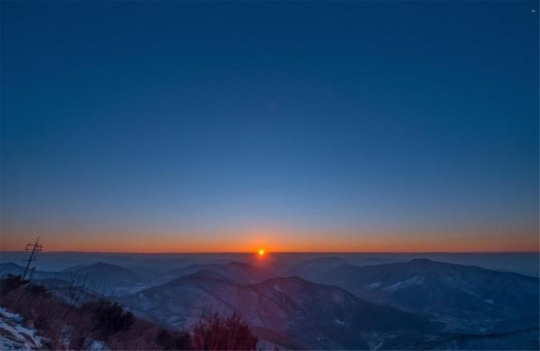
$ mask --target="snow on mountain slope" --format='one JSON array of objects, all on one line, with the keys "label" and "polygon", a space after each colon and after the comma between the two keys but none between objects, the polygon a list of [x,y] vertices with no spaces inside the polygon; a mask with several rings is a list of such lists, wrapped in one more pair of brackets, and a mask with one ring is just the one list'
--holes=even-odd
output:
[{"label": "snow on mountain slope", "polygon": [[42,349],[42,338],[36,335],[36,330],[27,328],[22,325],[23,318],[16,314],[11,313],[0,307],[0,350],[37,350]]}]

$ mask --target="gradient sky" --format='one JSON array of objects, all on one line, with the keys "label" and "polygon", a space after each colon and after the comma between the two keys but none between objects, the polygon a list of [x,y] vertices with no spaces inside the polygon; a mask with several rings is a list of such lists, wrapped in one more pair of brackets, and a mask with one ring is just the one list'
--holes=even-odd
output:
[{"label": "gradient sky", "polygon": [[190,251],[249,251],[259,247],[283,251],[538,251],[539,24],[537,2],[516,1],[434,2],[293,2],[287,3],[94,2],[2,2],[1,46],[1,150],[2,250],[18,250],[39,234],[48,250],[179,252]]}]

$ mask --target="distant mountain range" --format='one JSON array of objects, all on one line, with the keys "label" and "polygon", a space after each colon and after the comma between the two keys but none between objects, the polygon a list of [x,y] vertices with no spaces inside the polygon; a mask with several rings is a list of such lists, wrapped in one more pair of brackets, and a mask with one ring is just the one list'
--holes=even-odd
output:
[{"label": "distant mountain range", "polygon": [[236,283],[256,283],[278,276],[275,272],[247,263],[239,262],[231,262],[224,264],[196,264],[169,270],[164,273],[164,277],[167,277],[170,281],[181,276],[188,275],[203,270],[209,270],[219,275],[224,279]]},{"label": "distant mountain range", "polygon": [[538,321],[539,295],[539,279],[514,273],[492,271],[478,267],[436,262],[425,259],[417,259],[404,263],[394,263],[360,267],[345,264],[318,275],[314,280],[318,282],[341,287],[366,300],[393,306],[412,311],[439,317],[455,330],[468,330],[472,327],[494,330],[495,327],[502,327],[500,321],[518,317]]},{"label": "distant mountain range", "polygon": [[110,287],[119,288],[126,288],[143,285],[146,281],[144,278],[129,269],[115,265],[102,262],[98,262],[94,264],[74,266],[61,271],[61,273],[67,276],[76,276],[85,278],[89,285],[95,284],[95,285],[106,288]]},{"label": "distant mountain range", "polygon": [[[406,262],[356,266],[339,257],[323,257],[309,259],[286,266],[252,264],[243,262],[192,264],[161,271],[148,267],[128,268],[101,262],[76,266],[57,272],[34,272],[33,279],[51,288],[62,296],[67,296],[75,279],[82,284],[85,299],[92,298],[92,291],[109,295],[141,316],[171,326],[186,328],[207,314],[215,312],[225,314],[238,312],[262,340],[288,349],[459,349],[476,348],[499,349],[530,349],[531,345],[538,346],[539,306],[539,279],[514,273],[493,271],[484,268],[417,259]],[[0,264],[0,274],[21,274],[24,268],[12,263]]]},{"label": "distant mountain range", "polygon": [[318,281],[320,275],[340,266],[349,264],[345,259],[337,257],[323,257],[321,258],[316,258],[305,260],[294,265],[288,268],[284,273],[285,275],[292,276],[297,276],[312,281]]},{"label": "distant mountain range", "polygon": [[[297,277],[276,278],[253,284],[239,284],[226,280],[225,275],[206,269],[183,277],[166,284],[151,288],[123,298],[121,301],[142,315],[170,325],[185,326],[198,320],[203,314],[216,312],[228,314],[234,311],[240,313],[255,331],[259,335],[266,340],[283,347],[295,349],[357,349],[370,348],[365,334],[379,333],[381,339],[397,333],[423,333],[436,330],[440,326],[420,316],[393,308],[366,302],[340,288],[312,283]],[[226,266],[236,272],[239,267],[235,266]]]},{"label": "distant mountain range", "polygon": [[[101,262],[92,264],[75,266],[56,272],[50,272],[35,270],[32,275],[33,280],[40,281],[48,286],[51,284],[58,285],[59,281],[63,281],[95,291],[104,294],[121,294],[130,293],[144,287],[145,279],[127,268]],[[24,267],[11,263],[0,264],[0,275],[13,274],[18,275],[22,275],[24,271]]]}]

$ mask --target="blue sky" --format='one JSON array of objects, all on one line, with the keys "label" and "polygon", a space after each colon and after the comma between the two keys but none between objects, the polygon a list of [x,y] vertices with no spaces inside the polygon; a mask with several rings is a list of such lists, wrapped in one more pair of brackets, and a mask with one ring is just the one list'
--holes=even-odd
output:
[{"label": "blue sky", "polygon": [[53,248],[77,250],[80,241],[107,236],[110,246],[135,234],[165,243],[185,243],[188,248],[195,234],[209,241],[238,242],[264,231],[262,242],[272,240],[285,251],[289,239],[296,249],[307,247],[314,236],[336,241],[335,249],[358,246],[361,241],[401,242],[413,233],[422,233],[416,241],[434,242],[460,238],[487,250],[518,240],[523,248],[538,248],[538,11],[536,2],[320,2],[260,3],[122,2],[2,2],[1,84],[2,238],[4,248],[15,248],[36,234],[48,235]]}]

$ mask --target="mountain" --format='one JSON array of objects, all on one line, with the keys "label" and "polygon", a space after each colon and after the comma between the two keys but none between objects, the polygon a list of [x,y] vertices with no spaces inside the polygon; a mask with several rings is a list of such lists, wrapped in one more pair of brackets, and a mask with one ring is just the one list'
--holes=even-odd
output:
[{"label": "mountain", "polygon": [[540,349],[539,338],[539,331],[537,327],[533,327],[522,330],[512,331],[513,332],[490,333],[482,335],[466,334],[448,335],[437,343],[433,345],[432,349],[437,350],[536,350]]},{"label": "mountain", "polygon": [[[57,278],[61,280],[62,274],[55,272],[51,272],[35,270],[29,269],[26,278],[27,279],[31,278],[33,280],[49,279],[53,279]],[[9,274],[18,275],[22,276],[26,268],[11,262],[6,263],[0,264],[0,276],[4,276]]]},{"label": "mountain", "polygon": [[[59,272],[49,272],[36,270],[31,274],[32,281],[42,284],[54,290],[58,287],[69,286],[73,288],[76,286],[83,289],[105,294],[120,294],[131,293],[146,287],[146,280],[131,270],[116,265],[100,262],[88,265],[80,265],[71,267]],[[3,276],[9,274],[22,275],[24,271],[24,267],[11,263],[0,264],[0,275]]]},{"label": "mountain", "polygon": [[224,265],[219,265],[213,264],[204,268],[210,270],[219,274],[228,281],[235,283],[246,284],[257,283],[275,277],[272,272],[248,263],[238,262],[231,262]]},{"label": "mountain", "polygon": [[255,266],[249,263],[233,261],[225,264],[217,264],[213,263],[209,264],[196,264],[173,269],[165,272],[164,276],[170,279],[166,280],[173,280],[172,277],[177,278],[195,273],[202,270],[211,271],[220,275],[225,280],[236,283],[247,284],[260,282],[275,277],[274,273],[264,268]]},{"label": "mountain", "polygon": [[147,289],[121,299],[121,303],[130,307],[137,313],[154,319],[162,323],[178,327],[186,327],[195,322],[207,313],[215,312],[223,314],[229,314],[235,311],[241,315],[260,338],[285,348],[298,349],[368,349],[372,339],[376,338],[378,343],[398,337],[408,337],[434,330],[438,327],[425,318],[392,307],[382,306],[364,301],[340,288],[313,283],[297,277],[276,278],[253,284],[238,284],[230,281],[220,273],[208,269],[204,269],[165,284]]},{"label": "mountain", "polygon": [[9,274],[18,275],[22,275],[24,271],[25,268],[21,266],[11,262],[7,262],[9,263],[4,263],[0,264],[0,276],[4,276]]},{"label": "mountain", "polygon": [[92,290],[108,294],[110,293],[121,294],[128,293],[139,290],[145,287],[146,281],[141,276],[126,268],[119,266],[102,262],[98,262],[90,265],[82,265],[71,267],[59,272],[61,276],[59,279],[67,280],[78,279],[80,284]]},{"label": "mountain", "polygon": [[294,265],[288,269],[286,275],[296,276],[312,281],[316,281],[319,276],[337,267],[348,264],[347,260],[337,257],[323,257],[319,258],[315,258],[302,261]]},{"label": "mountain", "polygon": [[504,330],[509,327],[499,321],[514,319],[525,319],[538,322],[539,294],[539,279],[514,273],[493,271],[475,266],[468,266],[431,261],[426,259],[416,259],[405,263],[396,263],[367,266],[342,265],[318,276],[317,282],[341,287],[366,300],[435,316],[454,328],[466,330],[492,330],[496,327]]},{"label": "mountain", "polygon": [[177,278],[181,276],[190,274],[194,273],[199,270],[211,265],[212,264],[190,264],[190,265],[172,268],[173,269],[168,269],[164,270],[163,274],[166,276],[176,276]]}]

